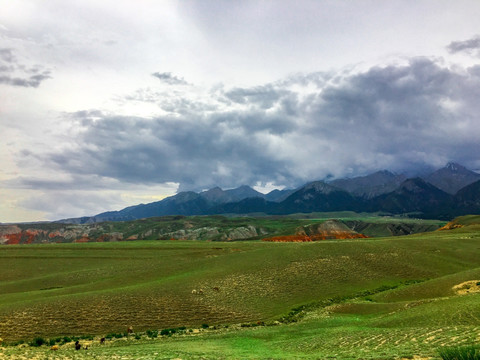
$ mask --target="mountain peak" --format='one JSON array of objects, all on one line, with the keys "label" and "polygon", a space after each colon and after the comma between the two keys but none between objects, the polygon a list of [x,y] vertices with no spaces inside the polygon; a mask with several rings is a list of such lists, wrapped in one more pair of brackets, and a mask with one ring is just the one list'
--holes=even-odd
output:
[{"label": "mountain peak", "polygon": [[233,190],[252,190],[252,188],[248,185],[242,185],[238,187]]},{"label": "mountain peak", "polygon": [[468,171],[465,167],[457,163],[453,162],[448,162],[445,167],[447,169],[453,172],[457,172],[466,170]]},{"label": "mountain peak", "polygon": [[462,188],[480,179],[480,175],[474,172],[469,170],[463,166],[457,163],[453,162],[449,162],[444,168],[440,169],[425,177],[425,180],[440,189],[452,195]]},{"label": "mountain peak", "polygon": [[384,169],[385,170],[380,170],[372,174],[373,175],[377,174],[382,175],[393,177],[395,176],[395,174],[388,170]]},{"label": "mountain peak", "polygon": [[232,200],[238,201],[246,198],[253,197],[263,197],[263,194],[260,193],[249,186],[247,185],[243,185],[234,189],[226,190],[225,193],[232,197]]},{"label": "mountain peak", "polygon": [[219,187],[217,186],[215,187],[214,187],[208,190],[202,192],[202,194],[213,193],[220,193],[224,191]]},{"label": "mountain peak", "polygon": [[333,180],[330,184],[351,193],[356,196],[360,196],[370,198],[395,190],[405,178],[403,175],[397,175],[387,170],[381,170],[366,176],[362,176],[351,178]]}]

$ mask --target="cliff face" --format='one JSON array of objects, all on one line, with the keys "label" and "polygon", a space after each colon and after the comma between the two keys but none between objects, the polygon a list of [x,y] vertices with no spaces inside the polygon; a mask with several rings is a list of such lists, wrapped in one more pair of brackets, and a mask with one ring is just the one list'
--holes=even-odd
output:
[{"label": "cliff face", "polygon": [[63,226],[56,228],[51,224],[47,226],[38,225],[38,227],[34,227],[30,224],[28,228],[23,225],[0,225],[0,244],[10,245],[11,244],[29,244],[34,243],[65,242],[116,241],[124,239],[121,233],[99,232],[97,227],[72,225],[73,226]]},{"label": "cliff face", "polygon": [[46,240],[43,242],[47,242],[52,239],[54,235],[45,230],[40,229],[32,228],[23,229],[16,225],[8,225],[4,226],[0,226],[0,244],[29,244],[35,242],[39,239]]},{"label": "cliff face", "polygon": [[0,244],[8,245],[13,244],[52,243],[95,242],[107,242],[112,241],[154,239],[165,240],[175,239],[180,240],[219,240],[224,241],[249,239],[268,234],[263,228],[247,224],[240,226],[228,226],[220,226],[221,222],[212,226],[205,226],[205,224],[182,218],[175,219],[166,217],[150,221],[144,221],[140,220],[122,223],[118,222],[113,223],[79,224],[44,223],[34,224],[0,225]]}]

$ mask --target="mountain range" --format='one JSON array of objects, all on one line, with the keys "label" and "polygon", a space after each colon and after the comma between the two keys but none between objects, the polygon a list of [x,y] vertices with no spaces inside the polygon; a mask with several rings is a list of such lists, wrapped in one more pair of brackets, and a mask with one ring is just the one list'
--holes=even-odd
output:
[{"label": "mountain range", "polygon": [[263,194],[246,185],[234,189],[226,190],[216,187],[199,193],[193,192],[183,192],[156,202],[131,206],[119,211],[111,211],[92,216],[59,220],[58,222],[79,224],[109,221],[126,221],[156,216],[175,215],[249,214],[259,213],[275,215],[302,213],[335,211],[380,212],[390,214],[408,214],[416,217],[427,218],[450,219],[456,216],[472,213],[480,213],[480,175],[457,163],[448,163],[445,167],[423,177],[410,178],[384,170],[366,176],[334,180],[329,182],[321,181],[314,181],[296,189],[274,190],[267,194]]}]

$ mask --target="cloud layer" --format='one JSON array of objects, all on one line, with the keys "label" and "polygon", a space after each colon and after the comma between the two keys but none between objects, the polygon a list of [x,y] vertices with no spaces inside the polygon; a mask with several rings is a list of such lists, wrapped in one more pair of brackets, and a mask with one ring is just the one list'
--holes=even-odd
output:
[{"label": "cloud layer", "polygon": [[402,64],[374,67],[364,71],[346,71],[294,75],[280,81],[250,88],[225,88],[221,86],[203,90],[203,94],[193,97],[191,90],[167,92],[157,92],[144,89],[136,101],[156,102],[166,115],[146,118],[120,115],[98,111],[81,111],[69,115],[73,136],[61,149],[40,156],[46,167],[66,172],[76,178],[83,176],[98,176],[132,184],[159,184],[169,182],[180,183],[180,190],[202,190],[213,186],[232,187],[244,184],[271,183],[293,187],[313,179],[359,175],[381,169],[418,172],[426,168],[443,166],[447,161],[453,160],[473,168],[479,168],[480,108],[480,66],[463,69],[456,67],[451,68],[432,58],[414,58]]}]

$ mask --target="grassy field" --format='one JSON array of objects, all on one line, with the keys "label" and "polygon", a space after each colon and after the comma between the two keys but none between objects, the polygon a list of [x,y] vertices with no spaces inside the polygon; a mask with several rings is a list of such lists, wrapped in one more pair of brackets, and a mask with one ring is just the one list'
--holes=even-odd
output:
[{"label": "grassy field", "polygon": [[[62,344],[57,352],[51,352],[48,347],[8,346],[0,350],[0,358],[78,358],[117,359],[287,358],[388,359],[418,356],[439,358],[438,348],[480,342],[480,291],[459,295],[452,287],[467,281],[480,279],[480,230],[469,217],[470,226],[450,230],[399,237],[325,241],[312,243],[220,242],[182,241],[150,241],[74,244],[52,244],[0,247],[0,336],[6,344],[38,337],[53,339],[65,336],[97,335],[88,350],[74,352],[73,343]],[[99,345],[98,338],[107,334],[125,332],[130,325],[136,333],[137,339],[132,335]],[[180,327],[184,329],[171,336],[148,337],[146,331]]]}]

